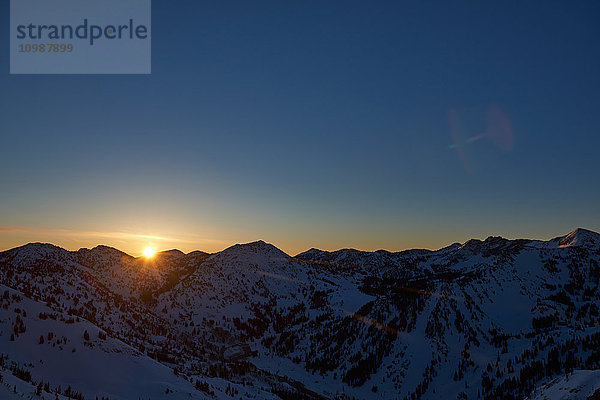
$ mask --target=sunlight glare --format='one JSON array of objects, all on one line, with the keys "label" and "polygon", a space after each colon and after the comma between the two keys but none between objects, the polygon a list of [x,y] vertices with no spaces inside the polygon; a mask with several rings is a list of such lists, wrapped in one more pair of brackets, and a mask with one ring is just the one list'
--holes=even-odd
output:
[{"label": "sunlight glare", "polygon": [[154,248],[150,247],[147,247],[144,251],[144,255],[149,258],[153,256],[155,253],[155,252]]}]

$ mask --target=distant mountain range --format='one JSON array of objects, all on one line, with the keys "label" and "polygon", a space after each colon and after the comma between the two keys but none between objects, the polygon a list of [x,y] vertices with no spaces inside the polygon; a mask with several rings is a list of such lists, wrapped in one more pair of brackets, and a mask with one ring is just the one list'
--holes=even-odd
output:
[{"label": "distant mountain range", "polygon": [[331,252],[312,249],[293,257],[263,241],[233,246],[217,253],[165,251],[150,259],[133,257],[107,246],[69,251],[49,244],[33,243],[0,253],[0,399],[249,399],[431,399],[600,398],[600,234],[580,228],[569,234],[545,241],[493,237],[458,243],[436,251],[420,250],[367,252],[349,249]]}]

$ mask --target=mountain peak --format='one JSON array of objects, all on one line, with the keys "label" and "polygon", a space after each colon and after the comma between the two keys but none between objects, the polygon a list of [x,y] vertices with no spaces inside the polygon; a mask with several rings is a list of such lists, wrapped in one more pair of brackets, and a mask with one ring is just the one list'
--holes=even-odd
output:
[{"label": "mountain peak", "polygon": [[76,252],[80,255],[87,256],[95,256],[116,257],[121,257],[130,258],[133,257],[124,252],[116,248],[104,245],[97,245],[91,249],[87,248],[81,248]]},{"label": "mountain peak", "polygon": [[581,247],[596,248],[600,248],[600,234],[593,231],[582,228],[578,228],[561,238],[556,238],[561,240],[559,242],[559,247]]},{"label": "mountain peak", "polygon": [[460,250],[467,250],[476,253],[480,253],[487,255],[499,254],[506,251],[512,252],[519,251],[522,247],[532,241],[525,239],[516,239],[512,240],[499,236],[489,236],[484,241],[477,239],[470,239],[457,249]]},{"label": "mountain peak", "polygon": [[115,253],[117,253],[127,255],[124,252],[116,248],[110,246],[104,245],[98,245],[93,248],[89,251],[96,252]]},{"label": "mountain peak", "polygon": [[49,243],[33,242],[5,251],[4,253],[10,252],[16,254],[26,255],[33,256],[47,256],[54,253],[68,253],[67,250],[55,245]]},{"label": "mountain peak", "polygon": [[210,255],[211,253],[206,252],[199,250],[195,250],[185,254],[188,256],[201,256]]},{"label": "mountain peak", "polygon": [[241,244],[237,244],[230,247],[217,254],[236,255],[256,254],[265,255],[271,257],[279,257],[290,258],[287,254],[275,246],[262,240],[258,240],[258,241]]},{"label": "mountain peak", "polygon": [[48,250],[46,251],[55,250],[64,250],[64,249],[51,243],[33,242],[15,248],[14,250]]},{"label": "mountain peak", "polygon": [[37,260],[44,259],[66,260],[72,255],[66,250],[53,244],[36,242],[35,243],[31,243],[5,251],[0,254],[1,258],[8,257],[14,264],[34,264]]},{"label": "mountain peak", "polygon": [[172,249],[170,250],[161,251],[156,254],[160,256],[165,256],[174,257],[181,256],[185,255],[185,253],[178,249]]}]

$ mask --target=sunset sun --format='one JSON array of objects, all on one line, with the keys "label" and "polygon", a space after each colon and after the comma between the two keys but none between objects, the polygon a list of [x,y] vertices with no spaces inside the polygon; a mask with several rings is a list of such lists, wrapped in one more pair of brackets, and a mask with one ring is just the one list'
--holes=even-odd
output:
[{"label": "sunset sun", "polygon": [[151,247],[148,247],[144,249],[144,255],[149,258],[155,255],[155,249]]}]

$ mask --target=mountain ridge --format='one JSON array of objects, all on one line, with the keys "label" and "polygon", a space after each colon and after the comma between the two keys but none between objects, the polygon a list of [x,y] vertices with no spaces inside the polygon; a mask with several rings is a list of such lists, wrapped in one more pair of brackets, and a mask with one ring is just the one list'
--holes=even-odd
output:
[{"label": "mountain ridge", "polygon": [[[344,249],[331,252],[313,249],[293,257],[263,241],[234,245],[216,253],[165,251],[152,258],[132,257],[106,245],[72,252],[49,244],[34,243],[0,253],[0,328],[0,359],[0,375],[9,380],[25,378],[20,369],[32,372],[27,384],[51,381],[51,388],[71,386],[89,399],[107,393],[88,389],[102,384],[92,376],[81,377],[87,385],[76,385],[70,378],[48,369],[45,365],[59,365],[61,359],[81,362],[77,355],[84,350],[93,361],[107,360],[103,352],[105,336],[135,350],[142,365],[162,364],[144,396],[167,400],[170,389],[201,398],[322,399],[370,399],[523,398],[568,372],[600,369],[600,252],[595,232],[578,229],[548,241],[491,237],[456,243],[438,250],[413,249],[397,252]],[[123,383],[110,400],[137,398]],[[94,334],[81,340],[83,329]],[[76,350],[72,358],[60,352]],[[191,387],[173,375],[195,383]],[[49,331],[63,335],[49,339]]]},{"label": "mountain ridge", "polygon": [[[503,242],[541,243],[548,244],[558,243],[560,247],[581,246],[600,246],[600,233],[584,228],[577,228],[565,235],[555,237],[549,240],[531,239],[508,239],[501,236],[489,236],[485,239],[472,238],[463,243],[456,242],[439,249],[412,248],[396,251],[382,249],[371,251],[352,248],[343,248],[336,250],[324,250],[314,247],[293,256],[289,255],[274,245],[263,240],[235,244],[213,253],[197,250],[193,250],[187,253],[175,248],[167,250],[158,251],[155,255],[177,255],[208,254],[212,255],[228,251],[233,251],[241,249],[266,250],[270,251],[275,250],[280,252],[287,257],[301,258],[307,255],[313,255],[317,253],[329,253],[327,254],[350,252],[364,254],[390,254],[395,255],[405,253],[436,252],[464,247],[469,247],[484,244],[488,246],[497,246]],[[132,258],[142,258],[146,256],[133,256],[114,247],[100,244],[90,249],[84,247],[77,250],[68,250],[52,243],[40,242],[31,242],[1,251],[0,254],[20,249],[49,249],[63,250],[70,253],[93,252],[98,251],[119,253]]]}]

